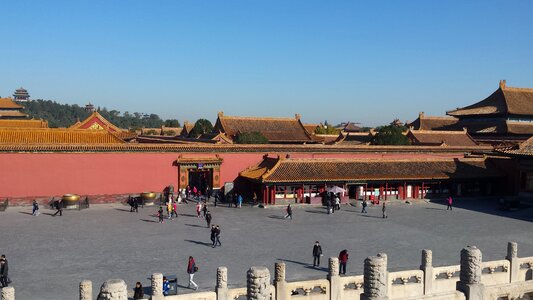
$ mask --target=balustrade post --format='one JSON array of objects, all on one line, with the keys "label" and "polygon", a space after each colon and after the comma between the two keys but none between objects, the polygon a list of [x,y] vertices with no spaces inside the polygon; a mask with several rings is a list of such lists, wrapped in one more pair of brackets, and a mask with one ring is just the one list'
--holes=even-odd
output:
[{"label": "balustrade post", "polygon": [[80,282],[79,289],[79,299],[82,300],[92,300],[92,281],[88,280],[82,280],[84,281]]},{"label": "balustrade post", "polygon": [[434,277],[434,273],[432,263],[432,251],[427,249],[423,249],[425,250],[422,250],[421,263],[420,269],[424,272],[424,277],[423,281],[424,285],[424,295],[428,295],[432,293]]},{"label": "balustrade post", "polygon": [[482,253],[476,246],[468,246],[461,250],[460,275],[460,280],[457,284],[457,289],[465,294],[467,300],[480,300],[484,299],[484,286],[481,282],[482,270]]},{"label": "balustrade post", "polygon": [[276,300],[289,300],[291,296],[291,291],[287,289],[286,275],[286,264],[283,262],[277,262],[279,263],[275,263],[275,274],[274,285],[276,289]]},{"label": "balustrade post", "polygon": [[123,279],[109,279],[103,283],[100,289],[100,293],[98,299],[99,300],[128,300],[127,290],[127,286]]},{"label": "balustrade post", "polygon": [[509,242],[508,245],[507,250],[507,254],[506,259],[510,262],[510,266],[509,271],[510,275],[509,282],[511,283],[518,282],[519,280],[519,275],[520,263],[517,254],[518,251],[516,242]]},{"label": "balustrade post", "polygon": [[163,290],[163,277],[162,273],[153,273],[151,277],[151,285],[152,295],[151,299],[154,300],[164,299]]},{"label": "balustrade post", "polygon": [[365,259],[364,264],[364,292],[361,296],[361,300],[388,300],[388,286],[389,288],[387,265],[387,254],[381,253],[376,256],[372,256]]},{"label": "balustrade post", "polygon": [[272,288],[270,281],[270,273],[267,267],[262,267],[254,266],[249,269],[247,273],[247,300],[271,300]]},{"label": "balustrade post", "polygon": [[217,300],[228,300],[228,295],[227,274],[228,272],[227,267],[217,267],[217,275],[216,288]]},{"label": "balustrade post", "polygon": [[5,287],[1,289],[1,295],[0,299],[3,300],[15,300],[15,291],[14,287]]},{"label": "balustrade post", "polygon": [[343,287],[341,283],[339,272],[339,259],[336,257],[330,257],[329,262],[328,279],[330,283],[330,299],[333,300],[341,300],[343,295]]}]

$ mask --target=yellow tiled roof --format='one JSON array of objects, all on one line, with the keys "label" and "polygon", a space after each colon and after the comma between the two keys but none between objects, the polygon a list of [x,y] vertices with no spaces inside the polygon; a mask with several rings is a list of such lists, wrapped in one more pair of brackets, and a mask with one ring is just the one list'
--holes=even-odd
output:
[{"label": "yellow tiled roof", "polygon": [[23,106],[20,105],[15,102],[14,102],[12,98],[0,98],[0,109],[4,108],[11,109],[23,109]]},{"label": "yellow tiled roof", "polygon": [[48,128],[48,122],[43,120],[33,120],[35,119],[30,120],[10,119],[5,119],[7,120],[0,119],[0,128]]},{"label": "yellow tiled roof", "polygon": [[119,144],[125,142],[112,134],[106,131],[81,130],[49,128],[33,128],[29,129],[11,128],[0,128],[0,144]]}]

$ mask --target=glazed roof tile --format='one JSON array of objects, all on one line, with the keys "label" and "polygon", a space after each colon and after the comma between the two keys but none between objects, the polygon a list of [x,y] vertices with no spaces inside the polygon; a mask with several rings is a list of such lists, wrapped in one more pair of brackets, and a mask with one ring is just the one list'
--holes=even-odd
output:
[{"label": "glazed roof tile", "polygon": [[0,98],[0,110],[3,109],[23,109],[23,106],[17,103],[11,98]]},{"label": "glazed roof tile", "polygon": [[119,144],[125,142],[112,134],[106,131],[79,130],[58,128],[26,128],[22,129],[18,128],[0,128],[0,144],[11,146],[16,145],[20,145],[23,147],[31,147],[31,145],[36,145],[43,146],[47,144]]},{"label": "glazed roof tile", "polygon": [[457,146],[477,146],[476,142],[470,137],[466,131],[446,131],[424,130],[409,130],[408,137],[412,140],[414,145],[419,144],[432,144],[436,145]]},{"label": "glazed roof tile", "polygon": [[35,119],[30,120],[10,119],[0,119],[0,128],[48,128],[48,122],[43,120],[33,120]]},{"label": "glazed roof tile", "polygon": [[273,160],[268,158],[256,166],[241,172],[240,176],[246,179],[267,183],[275,183],[304,182],[313,183],[376,180],[387,180],[391,181],[404,180],[441,180],[453,178],[458,179],[500,177],[504,175],[485,158],[466,159],[426,159],[384,160],[340,159],[279,159]]}]

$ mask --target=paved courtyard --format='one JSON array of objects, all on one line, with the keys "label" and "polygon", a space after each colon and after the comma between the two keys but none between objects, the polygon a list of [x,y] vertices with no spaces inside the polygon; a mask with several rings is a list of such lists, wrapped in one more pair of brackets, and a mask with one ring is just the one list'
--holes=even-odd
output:
[{"label": "paved courtyard", "polygon": [[[519,245],[519,256],[533,256],[533,208],[526,207],[514,212],[499,212],[495,201],[468,200],[463,202],[459,199],[453,211],[446,211],[446,206],[438,203],[396,204],[389,206],[389,219],[382,219],[380,207],[370,207],[367,215],[361,215],[359,207],[346,206],[334,215],[327,215],[322,207],[294,207],[294,220],[283,219],[284,209],[245,207],[239,209],[223,207],[211,207],[214,224],[221,224],[222,248],[210,248],[209,232],[203,219],[196,218],[194,204],[179,205],[179,219],[159,224],[154,216],[156,208],[143,208],[138,214],[129,212],[129,207],[119,205],[95,205],[85,211],[65,211],[64,217],[50,217],[53,211],[44,209],[39,217],[30,216],[31,207],[13,207],[0,214],[0,253],[5,253],[9,259],[10,273],[18,300],[29,299],[78,299],[78,283],[85,279],[93,280],[94,297],[101,284],[108,278],[123,278],[131,289],[138,280],[146,287],[150,286],[149,278],[152,273],[177,274],[180,285],[187,285],[186,265],[189,254],[195,257],[199,270],[195,278],[201,290],[214,290],[216,269],[220,264],[229,268],[229,283],[231,287],[245,286],[245,271],[252,265],[268,265],[273,275],[273,264],[280,259],[287,263],[287,280],[291,280],[326,277],[327,257],[336,256],[342,249],[348,249],[350,256],[348,271],[349,275],[362,274],[364,258],[379,252],[388,253],[390,270],[417,268],[420,264],[420,249],[433,249],[434,265],[458,264],[460,249],[467,245],[476,245],[482,249],[484,260],[504,259],[507,241],[516,241]],[[312,247],[315,240],[320,240],[324,251],[322,269],[312,268]],[[179,293],[192,292],[184,287],[179,289]]]}]

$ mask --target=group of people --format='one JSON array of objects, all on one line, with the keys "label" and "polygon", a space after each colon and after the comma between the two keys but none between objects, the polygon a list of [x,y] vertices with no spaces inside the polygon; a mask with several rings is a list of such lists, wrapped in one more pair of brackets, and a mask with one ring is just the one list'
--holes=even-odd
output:
[{"label": "group of people", "polygon": [[[381,209],[382,211],[382,218],[388,218],[387,211],[387,206],[385,200],[384,202],[383,200]],[[366,209],[368,205],[368,203],[366,199],[365,198],[362,202],[362,208],[361,213],[368,213]]]},{"label": "group of people", "polygon": [[219,246],[221,246],[220,236],[221,230],[219,225],[212,225],[211,228],[211,233],[210,238],[212,242],[212,248],[214,248],[218,245]]},{"label": "group of people", "polygon": [[[320,259],[323,255],[322,247],[321,246],[319,242],[320,241],[316,241],[314,246],[313,247],[312,256],[313,254],[313,267],[320,267]],[[341,274],[345,275],[346,273],[346,269],[349,256],[348,251],[345,249],[340,252],[338,257],[339,261],[339,274]]]}]

